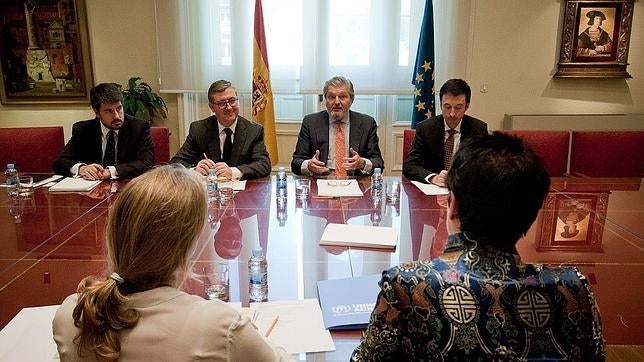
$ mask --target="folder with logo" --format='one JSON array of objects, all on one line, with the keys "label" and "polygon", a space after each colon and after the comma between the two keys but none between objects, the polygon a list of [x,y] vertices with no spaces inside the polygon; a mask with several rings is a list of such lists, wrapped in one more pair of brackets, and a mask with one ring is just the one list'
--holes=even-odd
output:
[{"label": "folder with logo", "polygon": [[381,278],[381,274],[376,274],[360,277],[319,281],[317,285],[320,304],[322,311],[325,327],[330,330],[339,330],[366,329],[369,322],[370,316],[374,308],[380,288],[378,283]]}]

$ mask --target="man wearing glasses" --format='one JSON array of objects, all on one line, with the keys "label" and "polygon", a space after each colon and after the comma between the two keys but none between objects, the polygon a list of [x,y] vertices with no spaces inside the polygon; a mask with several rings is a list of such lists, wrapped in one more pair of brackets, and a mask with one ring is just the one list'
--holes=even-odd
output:
[{"label": "man wearing glasses", "polygon": [[403,163],[403,175],[409,179],[445,187],[445,180],[451,161],[451,157],[465,139],[487,134],[487,125],[482,121],[464,114],[469,107],[471,96],[471,89],[465,81],[460,79],[450,79],[440,88],[441,115],[424,120],[417,125],[415,138],[410,151]]},{"label": "man wearing glasses", "polygon": [[174,163],[179,163],[187,167],[192,167],[203,175],[207,175],[209,169],[214,169],[218,177],[229,179],[240,180],[264,177],[270,174],[271,166],[269,156],[264,143],[264,128],[259,124],[239,116],[239,103],[235,89],[229,81],[223,80],[218,80],[211,85],[208,91],[209,107],[214,114],[205,119],[193,122],[190,127],[188,135],[183,145],[177,153],[169,162]]}]

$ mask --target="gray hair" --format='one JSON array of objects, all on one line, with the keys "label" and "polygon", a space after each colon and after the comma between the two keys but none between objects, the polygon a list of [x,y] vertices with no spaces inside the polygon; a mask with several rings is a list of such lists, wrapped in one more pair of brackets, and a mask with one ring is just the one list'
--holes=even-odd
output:
[{"label": "gray hair", "polygon": [[323,90],[323,94],[325,98],[328,92],[329,87],[335,87],[348,86],[349,93],[351,100],[354,100],[355,96],[354,88],[352,82],[348,79],[342,76],[334,76],[334,77],[326,81]]}]

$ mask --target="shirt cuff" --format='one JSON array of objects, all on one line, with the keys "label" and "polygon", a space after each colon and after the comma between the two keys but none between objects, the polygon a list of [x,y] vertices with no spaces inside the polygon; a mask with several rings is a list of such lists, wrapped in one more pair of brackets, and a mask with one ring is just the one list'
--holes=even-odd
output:
[{"label": "shirt cuff", "polygon": [[78,177],[79,175],[79,171],[80,167],[86,165],[85,163],[78,163],[74,165],[73,165],[70,170],[70,173],[72,177]]},{"label": "shirt cuff", "polygon": [[231,167],[232,179],[235,180],[239,180],[241,179],[243,175],[241,171],[236,167]]},{"label": "shirt cuff", "polygon": [[116,166],[107,166],[108,171],[109,169],[110,175],[110,179],[118,179],[118,173],[115,167]]},{"label": "shirt cuff", "polygon": [[361,171],[364,174],[370,174],[373,168],[373,163],[369,160],[371,159],[363,158],[365,161],[365,165]]},{"label": "shirt cuff", "polygon": [[425,179],[426,183],[431,184],[430,179],[434,176],[438,174],[436,173],[430,173]]},{"label": "shirt cuff", "polygon": [[313,174],[308,168],[308,167],[310,160],[304,160],[301,165],[301,174],[305,176],[312,176]]}]

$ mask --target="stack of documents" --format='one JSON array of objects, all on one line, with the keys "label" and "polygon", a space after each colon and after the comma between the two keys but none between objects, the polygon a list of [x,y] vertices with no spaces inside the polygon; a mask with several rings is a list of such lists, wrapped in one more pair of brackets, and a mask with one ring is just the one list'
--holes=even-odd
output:
[{"label": "stack of documents", "polygon": [[[335,347],[329,331],[325,329],[321,310],[317,299],[305,299],[303,300],[280,301],[257,303],[250,303],[251,316],[256,312],[258,316],[256,322],[259,331],[267,331],[270,327],[271,331],[267,338],[275,345],[283,347],[289,354],[311,352],[335,351]],[[277,316],[277,322],[271,327]]]},{"label": "stack of documents", "polygon": [[320,246],[331,246],[352,247],[370,249],[379,249],[387,251],[394,251],[397,243],[397,237],[396,230],[392,227],[384,227],[364,225],[340,224],[328,223],[320,240]]},{"label": "stack of documents", "polygon": [[97,180],[91,181],[81,178],[67,177],[62,180],[49,188],[49,192],[86,192],[91,190],[102,182],[101,180]]},{"label": "stack of documents", "polygon": [[327,280],[317,282],[318,295],[326,329],[333,330],[366,329],[380,289],[378,283],[381,278],[381,274],[375,274],[361,277]]},{"label": "stack of documents", "polygon": [[335,180],[317,179],[318,196],[331,197],[362,197],[363,193],[360,189],[357,180],[353,179],[349,180]]},{"label": "stack of documents", "polygon": [[416,181],[411,181],[414,185],[418,187],[425,195],[445,195],[449,194],[449,190],[446,188],[442,187],[432,184],[423,183]]}]

